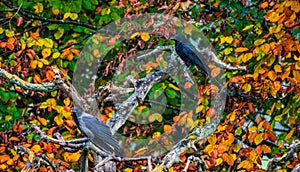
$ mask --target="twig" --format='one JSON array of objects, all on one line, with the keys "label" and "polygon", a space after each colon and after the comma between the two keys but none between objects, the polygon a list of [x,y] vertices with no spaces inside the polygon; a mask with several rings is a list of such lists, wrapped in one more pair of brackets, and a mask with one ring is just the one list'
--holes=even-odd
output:
[{"label": "twig", "polygon": [[57,89],[57,86],[52,82],[45,82],[41,84],[35,84],[29,83],[23,80],[17,76],[9,73],[3,69],[1,67],[0,69],[0,77],[1,77],[22,88],[28,90],[38,91],[49,92],[53,91]]},{"label": "twig", "polygon": [[[283,157],[277,158],[273,158],[269,161],[267,169],[267,172],[271,172],[276,171],[275,169],[279,166],[283,164],[286,164],[287,161],[294,157],[294,154],[297,154],[300,150],[300,141],[298,140],[294,140],[292,144],[287,147],[291,150],[282,156]],[[297,168],[299,168],[298,166]]]},{"label": "twig", "polygon": [[76,141],[73,140],[69,141],[58,139],[52,138],[46,135],[46,133],[40,130],[40,128],[34,124],[30,127],[33,128],[36,132],[36,133],[40,135],[41,137],[42,138],[53,143],[55,143],[65,147],[75,148],[78,149],[83,147],[86,141],[88,141],[88,139],[87,138],[83,139],[80,139]]}]

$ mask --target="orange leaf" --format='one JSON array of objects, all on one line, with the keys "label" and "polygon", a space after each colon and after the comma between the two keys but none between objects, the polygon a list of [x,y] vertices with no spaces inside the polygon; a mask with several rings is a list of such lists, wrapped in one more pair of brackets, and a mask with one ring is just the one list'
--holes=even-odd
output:
[{"label": "orange leaf", "polygon": [[146,42],[150,39],[150,35],[148,33],[144,32],[142,33],[141,34],[141,39]]},{"label": "orange leaf", "polygon": [[216,67],[212,69],[211,73],[212,77],[215,77],[220,74],[220,70],[221,72],[220,68]]},{"label": "orange leaf", "polygon": [[277,76],[274,70],[272,70],[268,72],[268,77],[273,81],[275,81],[277,77]]},{"label": "orange leaf", "polygon": [[273,142],[277,141],[276,140],[276,135],[271,131],[267,131],[268,137],[269,140]]},{"label": "orange leaf", "polygon": [[180,153],[180,157],[179,157],[182,162],[185,162],[186,160],[186,155],[184,151],[181,155]]},{"label": "orange leaf", "polygon": [[217,141],[216,135],[214,135],[209,137],[208,138],[208,142],[213,145],[215,145]]},{"label": "orange leaf", "polygon": [[15,136],[11,137],[8,139],[11,141],[19,141],[21,140],[17,137],[13,137]]},{"label": "orange leaf", "polygon": [[37,119],[40,121],[42,125],[47,126],[47,120],[46,119],[39,116],[37,116]]},{"label": "orange leaf", "polygon": [[271,152],[271,148],[268,146],[264,144],[263,143],[262,148],[263,152],[266,153],[270,153]]},{"label": "orange leaf", "polygon": [[295,128],[292,128],[292,129],[286,136],[284,140],[287,140],[291,138],[295,130]]},{"label": "orange leaf", "polygon": [[52,70],[48,70],[46,73],[46,76],[47,80],[51,82],[53,79],[55,74],[54,73]]},{"label": "orange leaf", "polygon": [[255,140],[254,139],[258,134],[258,132],[254,132],[252,133],[248,136],[248,138],[250,143],[251,143]]},{"label": "orange leaf", "polygon": [[235,52],[243,52],[249,50],[248,48],[244,47],[239,47],[237,48],[236,48]]},{"label": "orange leaf", "polygon": [[265,9],[267,6],[268,8],[268,2],[262,2],[264,3],[260,4],[260,8]]},{"label": "orange leaf", "polygon": [[270,123],[268,121],[264,121],[263,126],[266,130],[270,130]]},{"label": "orange leaf", "polygon": [[168,125],[164,125],[164,131],[166,134],[170,134],[172,131],[172,126]]},{"label": "orange leaf", "polygon": [[35,145],[31,147],[31,150],[36,153],[37,153],[42,150],[41,149],[40,145]]},{"label": "orange leaf", "polygon": [[42,82],[41,78],[39,74],[34,75],[34,76],[33,80],[34,78],[34,83],[41,83]]},{"label": "orange leaf", "polygon": [[7,155],[0,155],[0,162],[1,164],[5,162],[11,158]]}]

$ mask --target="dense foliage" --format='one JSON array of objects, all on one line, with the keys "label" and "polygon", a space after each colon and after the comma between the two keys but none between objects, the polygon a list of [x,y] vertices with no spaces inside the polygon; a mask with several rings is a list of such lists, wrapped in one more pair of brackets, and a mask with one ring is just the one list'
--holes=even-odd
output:
[{"label": "dense foliage", "polygon": [[[38,0],[27,2],[18,0],[0,2],[0,68],[28,82],[37,84],[52,81],[54,76],[51,66],[56,64],[70,80],[81,50],[92,34],[109,23],[134,14],[158,12],[166,16],[173,15],[182,19],[193,21],[197,28],[202,31],[211,42],[217,53],[220,60],[233,66],[242,65],[247,66],[247,71],[225,71],[222,77],[228,79],[227,83],[234,83],[244,97],[239,97],[235,95],[228,99],[222,121],[217,130],[207,140],[197,144],[203,152],[202,157],[211,171],[237,171],[241,170],[252,171],[265,171],[269,159],[282,156],[290,150],[283,145],[291,144],[300,137],[299,129],[300,125],[300,28],[299,21],[300,3],[296,1],[225,1],[221,0],[201,1],[196,2],[188,0],[183,2],[171,1],[147,1],[125,0],[101,1],[91,0],[63,1],[57,0],[46,2]],[[59,169],[78,169],[78,162],[81,151],[69,153],[58,145],[42,140],[40,136],[33,131],[28,129],[31,124],[36,124],[51,137],[54,132],[60,131],[65,139],[75,138],[81,135],[76,128],[71,115],[72,101],[60,91],[56,90],[49,93],[23,89],[18,87],[6,80],[0,79],[0,169],[4,171],[19,171],[25,167],[25,163],[34,155],[44,154],[56,163],[61,161]],[[139,33],[130,46],[124,43],[117,46],[124,52],[117,59],[121,61],[132,55],[136,50],[155,43],[161,45],[170,44],[166,38],[155,38],[146,33]],[[165,116],[150,113],[146,105],[142,105],[133,112],[143,114],[151,121],[156,121],[157,132],[170,130],[169,122],[181,116],[173,112]],[[164,83],[155,85],[152,91],[161,90],[158,94],[165,92],[175,107],[178,88],[170,80]],[[125,171],[139,171],[147,165],[143,161],[119,163],[118,167]],[[171,170],[178,171],[184,169],[187,158],[191,155],[197,154],[197,150],[189,150],[180,157],[182,163],[174,165]],[[300,161],[300,155],[298,150],[297,155],[286,162],[279,171],[291,171]],[[22,156],[16,152],[14,145],[22,145],[29,149],[31,153]],[[106,122],[113,112],[112,107],[103,108],[101,119]],[[135,134],[144,132],[140,128],[128,123],[126,129],[131,128]],[[108,67],[103,69],[102,75],[108,75],[113,68],[108,60]],[[49,171],[52,167],[44,165],[40,167],[39,171]],[[209,113],[204,107],[198,107],[198,112]],[[194,114],[187,114],[184,119],[188,120]],[[97,84],[102,85],[106,82],[99,80]],[[154,62],[148,65],[162,65]],[[189,28],[185,28],[183,32],[189,32]],[[115,56],[114,51],[108,56]],[[188,169],[193,170],[193,163]]]}]

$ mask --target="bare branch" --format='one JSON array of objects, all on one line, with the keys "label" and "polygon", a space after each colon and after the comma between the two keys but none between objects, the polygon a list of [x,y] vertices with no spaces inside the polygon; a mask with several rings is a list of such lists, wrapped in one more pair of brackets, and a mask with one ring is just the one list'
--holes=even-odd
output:
[{"label": "bare branch", "polygon": [[41,84],[35,84],[29,83],[23,80],[17,76],[9,73],[3,69],[1,67],[0,69],[0,77],[1,77],[22,88],[28,90],[38,91],[49,92],[53,91],[57,89],[57,86],[52,82],[45,82]]},{"label": "bare branch", "polygon": [[[297,154],[300,150],[300,141],[298,140],[294,140],[292,144],[287,147],[291,150],[285,154],[281,157],[277,158],[273,158],[269,161],[267,169],[267,172],[271,172],[276,171],[276,169],[278,166],[286,164],[287,161],[293,158],[295,154]],[[298,168],[300,167],[296,167],[293,169]]]}]

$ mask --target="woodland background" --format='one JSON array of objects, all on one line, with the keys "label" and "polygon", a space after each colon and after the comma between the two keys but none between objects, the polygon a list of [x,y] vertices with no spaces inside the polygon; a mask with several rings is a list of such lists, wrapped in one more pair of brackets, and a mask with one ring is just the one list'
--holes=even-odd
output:
[{"label": "woodland background", "polygon": [[[211,42],[221,61],[232,66],[246,66],[247,71],[231,70],[224,70],[223,78],[229,83],[235,83],[234,88],[238,90],[228,98],[226,108],[222,116],[222,120],[213,134],[206,139],[197,144],[198,152],[191,148],[181,153],[180,157],[181,162],[175,163],[168,170],[173,171],[183,171],[190,156],[201,157],[210,171],[299,171],[300,153],[300,145],[299,141],[300,133],[300,82],[300,3],[296,1],[256,1],[224,1],[216,0],[182,1],[122,0],[104,1],[90,0],[64,1],[56,0],[50,1],[34,0],[29,2],[18,0],[6,1],[0,0],[0,103],[0,171],[20,171],[26,167],[26,163],[33,162],[33,157],[43,155],[55,163],[58,170],[72,169],[78,170],[81,150],[74,152],[67,152],[62,146],[43,140],[41,135],[30,129],[31,124],[35,124],[51,138],[55,132],[60,132],[65,140],[82,137],[74,124],[71,114],[72,100],[60,90],[45,92],[25,89],[12,82],[12,78],[7,72],[16,76],[29,83],[38,84],[53,81],[55,74],[51,66],[57,65],[67,78],[71,80],[76,62],[83,47],[93,33],[109,23],[135,14],[150,13],[160,13],[167,17],[171,15],[177,16],[186,21],[192,21],[200,29]],[[148,45],[152,44],[167,45],[166,39],[155,39],[145,32],[138,35],[129,47],[123,49],[124,53],[120,58],[125,59],[142,45]],[[141,171],[147,168],[146,160],[135,161],[117,162],[117,168],[122,171]],[[112,107],[106,107],[99,118],[106,122],[113,112]],[[44,164],[38,164],[37,171],[55,171],[51,166]],[[169,86],[164,88],[171,98],[176,95],[174,86]],[[21,145],[28,149],[23,156],[15,149],[16,145]],[[161,131],[168,132],[172,126],[162,123],[160,127]],[[197,111],[205,115],[210,110],[200,106]],[[188,170],[193,171],[197,170],[196,163],[189,163]],[[131,130],[141,133],[140,128],[130,125]],[[152,162],[154,166],[161,160],[164,155],[162,155]],[[137,113],[144,113],[144,106],[137,109]],[[179,114],[173,116],[171,120],[179,119]],[[151,116],[159,122],[164,120]],[[107,68],[105,72],[109,73],[111,68]],[[189,28],[185,28],[184,32],[189,32]],[[199,119],[197,124],[205,121]],[[93,161],[92,157],[88,158]]]}]

